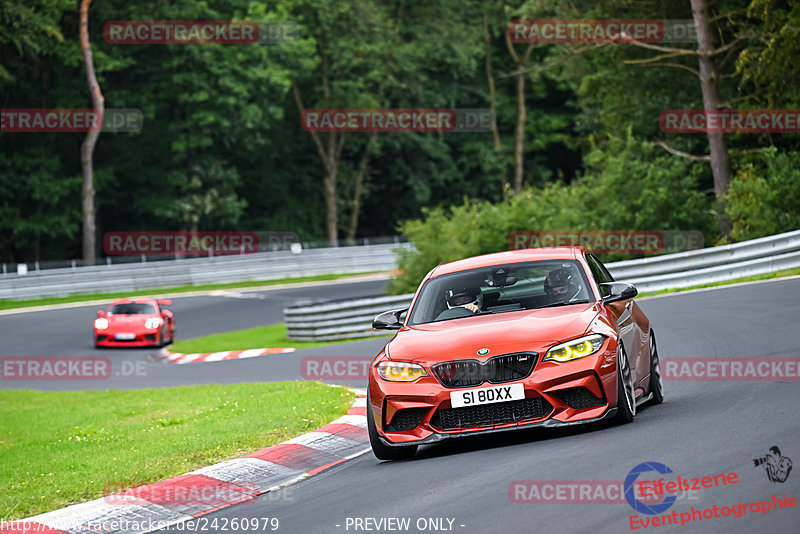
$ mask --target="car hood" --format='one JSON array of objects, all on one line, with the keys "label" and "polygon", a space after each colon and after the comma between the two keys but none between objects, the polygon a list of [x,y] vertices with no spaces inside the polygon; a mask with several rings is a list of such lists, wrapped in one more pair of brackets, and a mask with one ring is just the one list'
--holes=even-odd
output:
[{"label": "car hood", "polygon": [[152,315],[113,315],[105,317],[109,323],[109,327],[120,328],[144,328],[146,320],[158,316]]},{"label": "car hood", "polygon": [[[402,328],[388,345],[389,356],[392,360],[419,361],[444,361],[463,358],[484,359],[501,354],[522,351],[542,351],[557,343],[581,336],[587,329],[599,312],[596,302],[559,307],[503,313],[463,318]],[[489,353],[483,357],[477,356],[477,350],[488,347]]]}]

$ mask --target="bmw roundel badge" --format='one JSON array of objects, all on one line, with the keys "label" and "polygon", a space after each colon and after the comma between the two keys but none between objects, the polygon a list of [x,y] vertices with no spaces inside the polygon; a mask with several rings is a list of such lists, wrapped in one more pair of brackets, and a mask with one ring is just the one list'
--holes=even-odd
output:
[{"label": "bmw roundel badge", "polygon": [[482,356],[487,354],[490,352],[488,348],[482,348],[477,351],[477,354]]}]

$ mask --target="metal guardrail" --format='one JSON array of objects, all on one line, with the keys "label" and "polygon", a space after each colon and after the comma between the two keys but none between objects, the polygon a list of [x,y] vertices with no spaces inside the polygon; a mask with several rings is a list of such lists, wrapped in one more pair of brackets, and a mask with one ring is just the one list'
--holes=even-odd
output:
[{"label": "metal guardrail", "polygon": [[372,319],[377,315],[389,309],[398,309],[410,306],[414,293],[400,296],[384,296],[328,302],[316,305],[284,308],[284,315],[288,330],[288,339],[299,340],[332,340],[374,336],[384,334],[371,329]]},{"label": "metal guardrail", "polygon": [[615,279],[628,281],[636,285],[640,292],[651,292],[671,288],[679,289],[697,285],[768,273],[786,269],[800,267],[800,230],[733,244],[647,258],[612,263],[607,265]]},{"label": "metal guardrail", "polygon": [[[651,292],[669,288],[682,288],[800,267],[800,230],[734,244],[642,259],[611,263],[606,265],[615,278],[633,283],[640,292]],[[371,329],[371,322],[376,315],[384,311],[410,306],[414,293],[391,297],[376,297],[284,309],[289,339],[304,340],[329,340],[380,335],[383,333]]]},{"label": "metal guardrail", "polygon": [[267,252],[244,255],[186,259],[145,263],[105,265],[35,271],[22,275],[8,275],[0,279],[0,299],[26,299],[109,292],[123,292],[175,287],[185,285],[195,285],[260,280],[273,280],[285,278],[391,270],[396,268],[395,249],[413,246],[407,243],[388,244],[303,250],[300,254],[284,251]]}]

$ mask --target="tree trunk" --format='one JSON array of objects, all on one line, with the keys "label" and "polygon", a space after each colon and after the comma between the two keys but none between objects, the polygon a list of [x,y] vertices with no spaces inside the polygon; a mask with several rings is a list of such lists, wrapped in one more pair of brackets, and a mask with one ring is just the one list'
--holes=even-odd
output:
[{"label": "tree trunk", "polygon": [[485,35],[486,51],[485,66],[489,92],[489,101],[490,111],[492,115],[492,126],[491,126],[493,141],[493,145],[496,151],[501,148],[501,143],[496,120],[496,87],[493,73],[492,64],[491,36],[489,30],[488,15],[484,12],[483,21]]},{"label": "tree trunk", "polygon": [[[91,128],[86,137],[81,147],[81,162],[83,178],[82,192],[83,250],[83,260],[88,264],[94,264],[96,257],[96,218],[94,202],[95,193],[93,182],[93,152],[100,134],[100,128]],[[88,14],[91,0],[82,0],[80,10],[80,41],[86,70],[88,87],[90,92],[93,107],[101,122],[104,112],[104,98],[102,94],[96,77],[88,31]]]},{"label": "tree trunk", "polygon": [[344,133],[330,132],[328,140],[328,148],[325,160],[324,195],[326,208],[326,232],[328,241],[330,246],[337,246],[338,242],[338,208],[337,187],[338,159],[336,155],[337,135],[340,136],[343,144],[344,138]]},{"label": "tree trunk", "polygon": [[515,163],[513,187],[515,194],[521,193],[523,182],[524,160],[524,147],[525,127],[527,120],[527,110],[525,102],[525,73],[520,73],[517,78],[517,98],[518,118],[515,135],[515,151],[514,155]]},{"label": "tree trunk", "polygon": [[[698,38],[698,57],[701,89],[704,108],[706,112],[719,109],[720,104],[719,89],[719,73],[713,58],[714,46],[709,21],[707,0],[691,0],[691,6],[696,31]],[[719,132],[708,132],[709,152],[716,199],[717,220],[721,237],[729,235],[731,228],[730,222],[725,212],[725,206],[723,196],[727,193],[731,178],[730,160],[724,134]]]},{"label": "tree trunk", "polygon": [[347,239],[351,240],[355,239],[358,225],[358,220],[360,213],[361,197],[364,178],[369,160],[370,156],[370,152],[378,135],[373,131],[365,148],[360,161],[358,171],[355,180],[353,196],[353,206],[351,212],[350,220],[347,233]]},{"label": "tree trunk", "polygon": [[508,50],[517,68],[515,75],[517,79],[517,104],[518,116],[515,137],[514,159],[515,163],[513,185],[514,193],[519,194],[522,190],[524,171],[524,147],[525,127],[527,120],[527,109],[525,99],[525,78],[528,74],[526,71],[526,67],[533,49],[533,43],[529,44],[522,58],[517,53],[507,31],[506,30],[505,35]]},{"label": "tree trunk", "polygon": [[[328,134],[327,148],[323,146],[323,142],[317,132],[312,130],[310,133],[324,168],[323,188],[326,210],[326,235],[330,246],[337,246],[338,236],[338,208],[337,185],[338,164],[345,139],[345,132],[332,132]],[[298,110],[302,115],[304,107],[296,81],[292,79],[291,87]],[[323,74],[322,81],[324,94],[329,95],[327,75]]]}]

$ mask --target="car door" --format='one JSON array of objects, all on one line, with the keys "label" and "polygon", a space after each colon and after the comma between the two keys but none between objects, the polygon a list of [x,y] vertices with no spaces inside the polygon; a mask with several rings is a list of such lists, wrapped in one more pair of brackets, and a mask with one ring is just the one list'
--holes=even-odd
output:
[{"label": "car door", "polygon": [[[617,321],[618,330],[631,366],[634,384],[638,384],[649,376],[649,362],[648,339],[649,328],[646,317],[638,305],[633,299],[608,304],[607,306],[614,310]],[[587,254],[586,260],[596,279],[605,282],[613,282],[614,278],[600,260],[591,254]],[[601,287],[601,295],[603,295],[603,288]]]},{"label": "car door", "polygon": [[[639,352],[637,339],[638,335],[633,313],[633,299],[604,304],[616,320],[617,329],[631,367],[634,383],[640,381],[639,370]],[[599,284],[615,281],[610,273],[594,255],[587,253],[586,259],[602,297],[607,296],[608,290]]]}]

